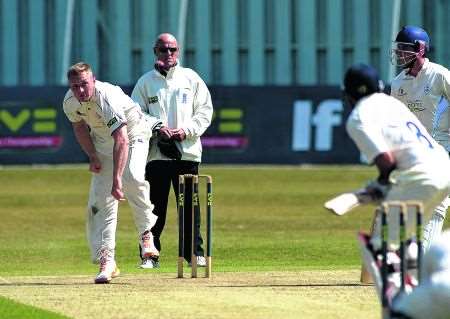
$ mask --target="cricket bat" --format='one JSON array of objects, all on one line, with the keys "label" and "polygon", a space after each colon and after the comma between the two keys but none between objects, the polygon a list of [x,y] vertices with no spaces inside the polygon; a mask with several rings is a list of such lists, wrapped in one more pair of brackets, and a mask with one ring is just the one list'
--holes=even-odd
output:
[{"label": "cricket bat", "polygon": [[373,201],[372,196],[368,194],[365,188],[361,188],[352,192],[347,192],[339,195],[333,198],[326,202],[325,201],[324,207],[328,209],[334,213],[340,216],[345,214],[349,212],[355,208],[363,204],[367,204]]}]

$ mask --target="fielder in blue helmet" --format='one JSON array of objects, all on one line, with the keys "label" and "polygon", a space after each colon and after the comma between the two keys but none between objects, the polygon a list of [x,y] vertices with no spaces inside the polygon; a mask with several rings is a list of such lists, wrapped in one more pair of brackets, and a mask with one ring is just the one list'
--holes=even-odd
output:
[{"label": "fielder in blue helmet", "polygon": [[429,51],[430,45],[430,38],[425,30],[416,26],[405,26],[398,32],[391,51],[391,60],[392,64],[403,68],[412,68],[416,62],[423,63],[423,60],[426,56],[426,52]]},{"label": "fielder in blue helmet", "polygon": [[[417,117],[421,123],[437,142],[450,152],[450,110],[449,106],[450,96],[450,71],[445,67],[429,60],[425,55],[430,46],[430,39],[426,31],[416,26],[405,26],[399,32],[395,40],[397,44],[394,52],[397,60],[402,67],[402,71],[392,80],[390,94],[408,107]],[[424,229],[424,236],[428,245],[434,242],[442,230],[450,202],[450,198],[445,198],[440,204],[435,207],[430,220]],[[449,170],[448,165],[438,168],[443,172]],[[426,244],[423,249],[428,250]]]}]

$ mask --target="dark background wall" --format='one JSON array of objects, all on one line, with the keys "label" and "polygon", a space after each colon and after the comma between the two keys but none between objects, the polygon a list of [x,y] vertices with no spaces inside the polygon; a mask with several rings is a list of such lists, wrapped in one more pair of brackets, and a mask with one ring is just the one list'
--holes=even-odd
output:
[{"label": "dark background wall", "polygon": [[[202,138],[202,143],[204,148],[203,159],[205,163],[259,163],[263,164],[338,163],[358,163],[360,154],[345,132],[345,120],[349,112],[341,103],[339,87],[333,86],[289,87],[235,87],[211,86],[210,90],[213,98],[214,114],[212,123]],[[75,163],[86,162],[87,158],[81,150],[73,135],[71,125],[62,111],[62,101],[67,87],[2,87],[0,91],[0,164],[35,164]],[[132,87],[122,87],[126,93],[130,93]]]}]

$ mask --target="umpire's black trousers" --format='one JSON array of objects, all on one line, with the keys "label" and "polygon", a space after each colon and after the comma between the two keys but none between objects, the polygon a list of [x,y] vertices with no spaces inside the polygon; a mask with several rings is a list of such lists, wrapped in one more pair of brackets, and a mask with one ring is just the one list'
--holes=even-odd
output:
[{"label": "umpire's black trousers", "polygon": [[[152,227],[152,232],[154,236],[154,243],[157,249],[161,252],[161,243],[160,238],[164,228],[166,220],[169,192],[172,185],[178,200],[179,182],[179,175],[188,174],[198,175],[199,162],[176,160],[155,160],[148,163],[146,167],[146,179],[150,185],[150,199],[154,207],[153,213],[158,217],[156,224]],[[192,203],[192,184],[191,179],[187,179],[185,185],[185,191],[184,238],[184,254],[185,260],[190,261],[191,251],[191,247],[192,229],[191,231],[192,219],[191,211]],[[199,235],[195,242],[195,254],[198,256],[204,256],[204,251],[202,247],[203,241],[200,232],[200,216],[195,216],[195,226]]]}]

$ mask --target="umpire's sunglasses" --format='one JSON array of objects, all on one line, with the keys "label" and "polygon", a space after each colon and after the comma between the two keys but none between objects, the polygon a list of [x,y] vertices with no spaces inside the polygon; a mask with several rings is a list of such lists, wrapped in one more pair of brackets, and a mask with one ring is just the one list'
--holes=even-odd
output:
[{"label": "umpire's sunglasses", "polygon": [[157,47],[157,50],[162,53],[168,53],[170,51],[172,53],[176,52],[179,49],[176,47]]}]

